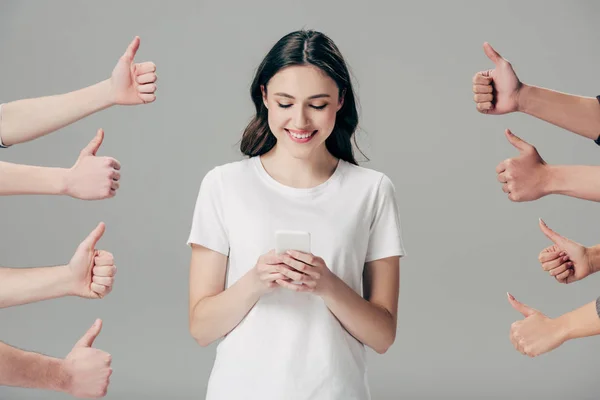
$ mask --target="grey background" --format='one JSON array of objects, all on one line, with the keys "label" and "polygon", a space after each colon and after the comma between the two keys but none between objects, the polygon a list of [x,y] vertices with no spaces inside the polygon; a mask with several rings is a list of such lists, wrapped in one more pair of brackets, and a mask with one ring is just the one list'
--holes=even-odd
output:
[{"label": "grey background", "polygon": [[[108,225],[100,246],[113,252],[120,271],[112,295],[101,301],[68,298],[0,310],[0,340],[19,347],[63,358],[98,316],[106,323],[94,345],[113,354],[114,371],[107,399],[201,399],[214,358],[214,346],[199,348],[188,333],[188,274],[190,251],[185,244],[200,180],[211,167],[241,158],[236,143],[253,110],[248,91],[254,69],[275,41],[288,32],[304,27],[323,31],[337,43],[352,69],[361,106],[360,145],[372,161],[362,165],[387,173],[396,184],[408,257],[403,260],[397,342],[383,357],[369,352],[370,383],[374,399],[494,398],[501,399],[597,399],[598,337],[569,342],[551,353],[532,360],[516,352],[507,338],[510,324],[521,317],[506,301],[506,292],[554,317],[591,301],[600,293],[597,275],[574,285],[561,286],[540,270],[536,254],[550,242],[538,231],[537,218],[542,217],[557,231],[588,246],[599,242],[598,204],[557,196],[520,204],[508,202],[493,172],[499,161],[518,154],[504,139],[503,130],[508,127],[535,145],[550,164],[596,164],[600,150],[594,143],[524,115],[484,116],[475,112],[470,81],[476,71],[494,66],[483,54],[482,43],[487,40],[512,63],[523,82],[588,96],[598,95],[600,4],[594,1],[562,2],[364,2],[352,5],[345,1],[161,2],[156,1],[42,2],[13,0],[0,2],[0,102],[72,91],[106,78],[134,35],[143,39],[136,61],[155,61],[159,78],[158,100],[149,106],[111,108],[44,138],[0,152],[3,161],[69,167],[100,126],[106,130],[106,140],[98,154],[115,156],[123,165],[122,187],[115,199],[92,203],[54,196],[0,198],[1,266],[40,266],[66,263],[81,240],[102,220]],[[64,394],[2,387],[0,399],[64,399]]]}]

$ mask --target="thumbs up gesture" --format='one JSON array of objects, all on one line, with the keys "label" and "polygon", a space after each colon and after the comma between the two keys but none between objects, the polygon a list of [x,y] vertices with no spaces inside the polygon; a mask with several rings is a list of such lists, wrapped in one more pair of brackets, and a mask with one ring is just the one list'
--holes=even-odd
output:
[{"label": "thumbs up gesture", "polygon": [[544,271],[548,271],[551,276],[554,276],[557,281],[561,283],[571,283],[582,279],[595,272],[591,260],[590,249],[582,245],[564,237],[555,232],[546,225],[544,221],[540,219],[539,224],[542,231],[553,243],[553,245],[543,250],[538,257]]},{"label": "thumbs up gesture", "polygon": [[497,178],[499,182],[503,184],[502,189],[508,196],[511,201],[517,202],[532,201],[549,194],[548,187],[550,180],[550,173],[547,165],[537,151],[535,147],[514,135],[511,131],[506,129],[505,134],[509,142],[519,151],[520,155],[514,158],[508,159],[500,163],[496,168]]},{"label": "thumbs up gesture", "polygon": [[487,56],[495,65],[494,69],[477,72],[473,78],[473,84],[474,100],[476,103],[478,111],[485,114],[499,115],[517,111],[519,106],[518,99],[519,95],[519,91],[522,86],[511,64],[499,54],[486,42],[484,45],[484,51]]},{"label": "thumbs up gesture", "polygon": [[111,355],[105,352],[91,347],[94,341],[100,332],[102,325],[102,321],[98,319],[80,340],[75,345],[62,363],[66,382],[65,391],[71,395],[78,398],[98,398],[106,396],[110,375],[112,374],[111,363]]},{"label": "thumbs up gesture", "polygon": [[527,356],[534,357],[550,351],[562,345],[567,339],[567,335],[565,331],[557,321],[548,317],[540,312],[516,300],[511,294],[507,294],[509,303],[526,318],[526,319],[512,323],[509,335],[511,342],[518,351]]},{"label": "thumbs up gesture", "polygon": [[133,105],[153,102],[156,98],[155,92],[157,87],[155,83],[157,79],[155,64],[151,62],[135,63],[134,60],[136,53],[140,45],[140,38],[136,36],[125,52],[120,58],[114,69],[110,80],[113,100],[115,104],[126,105]]},{"label": "thumbs up gesture", "polygon": [[90,200],[96,200],[114,197],[119,186],[120,173],[119,171],[121,167],[119,162],[113,158],[109,157],[97,157],[96,154],[102,143],[104,136],[104,131],[100,128],[95,137],[81,152],[74,166],[67,171],[64,186],[64,192],[68,195],[77,199]]},{"label": "thumbs up gesture", "polygon": [[103,250],[96,250],[97,243],[105,232],[105,223],[100,223],[78,247],[68,265],[73,278],[73,294],[86,298],[95,299],[103,298],[112,290],[116,268],[112,254]]}]

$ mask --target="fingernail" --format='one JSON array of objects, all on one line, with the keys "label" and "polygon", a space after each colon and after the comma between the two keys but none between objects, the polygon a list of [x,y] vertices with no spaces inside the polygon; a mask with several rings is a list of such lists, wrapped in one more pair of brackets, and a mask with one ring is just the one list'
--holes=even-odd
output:
[{"label": "fingernail", "polygon": [[515,300],[514,296],[508,292],[507,291],[507,295],[510,300]]},{"label": "fingernail", "polygon": [[564,261],[566,261],[570,258],[568,256],[564,256],[562,259]]}]

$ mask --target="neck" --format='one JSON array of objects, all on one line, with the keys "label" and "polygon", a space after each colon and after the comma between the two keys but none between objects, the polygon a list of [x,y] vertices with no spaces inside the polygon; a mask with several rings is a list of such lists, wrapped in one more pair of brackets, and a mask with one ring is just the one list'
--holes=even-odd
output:
[{"label": "neck", "polygon": [[301,159],[293,157],[284,149],[276,144],[273,149],[261,156],[261,161],[265,169],[274,179],[287,186],[298,188],[311,188],[323,183],[329,179],[335,171],[339,160],[330,154],[323,144],[322,151],[316,151],[307,158]]}]

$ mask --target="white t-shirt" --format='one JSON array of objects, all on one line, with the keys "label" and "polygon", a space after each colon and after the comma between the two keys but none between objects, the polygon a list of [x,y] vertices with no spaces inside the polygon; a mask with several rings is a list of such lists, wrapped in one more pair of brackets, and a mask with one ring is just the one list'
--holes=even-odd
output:
[{"label": "white t-shirt", "polygon": [[[254,267],[260,256],[275,248],[274,237],[275,230],[298,230],[311,232],[311,252],[325,261],[330,270],[358,293],[362,293],[362,275],[365,262],[405,254],[401,237],[400,222],[393,183],[384,174],[340,160],[334,174],[325,182],[313,188],[302,189],[286,186],[273,179],[264,168],[258,156],[220,166],[208,172],[201,184],[188,243],[198,244],[228,256],[226,287],[230,286]],[[219,343],[215,361],[209,381],[206,400],[337,400],[370,399],[366,370],[365,346],[350,335],[316,294],[295,292],[284,288],[278,288],[260,299],[238,326]]]}]

